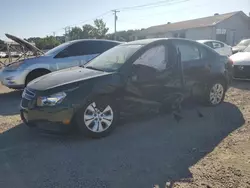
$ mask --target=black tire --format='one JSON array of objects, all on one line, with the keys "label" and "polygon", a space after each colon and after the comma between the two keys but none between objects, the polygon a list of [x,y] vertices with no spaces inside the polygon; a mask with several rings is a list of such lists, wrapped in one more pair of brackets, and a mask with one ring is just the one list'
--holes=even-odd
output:
[{"label": "black tire", "polygon": [[[226,90],[226,85],[224,81],[220,79],[215,79],[217,80],[214,80],[208,84],[205,90],[204,97],[204,101],[206,105],[212,106],[216,106],[220,104],[224,101]],[[223,89],[223,91],[220,91],[220,89],[217,90],[218,96],[217,94],[213,95],[215,97],[211,97],[212,93],[216,89],[214,88],[219,88],[222,87]],[[215,100],[212,99],[214,98]]]},{"label": "black tire", "polygon": [[25,123],[24,123],[27,127],[32,128],[36,127],[37,126],[33,123],[27,123],[29,122]]},{"label": "black tire", "polygon": [[21,119],[25,125],[29,127],[30,128],[36,127],[37,126],[33,123],[28,122],[25,118],[23,112],[20,113]]},{"label": "black tire", "polygon": [[25,88],[29,83],[30,82],[35,79],[42,76],[47,74],[51,72],[50,71],[45,69],[40,69],[42,70],[37,69],[39,70],[34,70],[33,72],[29,73],[27,77],[26,76],[25,84]]},{"label": "black tire", "polygon": [[[83,134],[85,136],[93,138],[99,138],[104,137],[108,135],[113,131],[117,124],[119,118],[119,114],[118,109],[115,103],[110,99],[106,97],[95,97],[95,99],[91,100],[88,102],[79,110],[78,111],[76,115],[75,120],[77,126]],[[100,111],[99,113],[103,112],[103,110],[107,108],[108,108],[109,110],[108,105],[112,111],[113,116],[112,120],[104,118],[104,113],[102,118],[100,114],[99,115],[99,116],[95,114],[90,110],[88,110],[92,107],[90,107],[91,105],[97,114],[98,114],[98,110]],[[111,118],[111,116],[109,112],[105,113],[105,117],[108,117],[109,114]],[[112,122],[109,126],[104,121]],[[89,121],[88,121],[86,117],[87,117],[88,115]],[[96,131],[92,131],[97,127]],[[89,125],[86,124],[89,123]],[[95,103],[95,108],[94,106]],[[102,130],[104,131],[99,131]]]}]

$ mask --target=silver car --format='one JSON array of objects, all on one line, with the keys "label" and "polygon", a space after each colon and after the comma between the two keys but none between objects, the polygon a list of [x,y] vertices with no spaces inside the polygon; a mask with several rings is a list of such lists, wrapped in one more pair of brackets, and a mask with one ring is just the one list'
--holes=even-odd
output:
[{"label": "silver car", "polygon": [[0,58],[5,58],[7,56],[6,52],[1,52],[0,50]]},{"label": "silver car", "polygon": [[76,40],[64,43],[50,50],[45,53],[40,50],[26,41],[12,35],[6,34],[7,37],[18,43],[28,51],[32,51],[35,57],[29,58],[24,53],[22,58],[20,58],[15,62],[9,64],[3,68],[0,72],[0,80],[2,84],[10,88],[15,89],[21,89],[25,87],[28,83],[34,79],[51,72],[75,66],[81,66],[83,65],[105,51],[121,43],[120,42],[107,40],[92,39],[88,39]]}]

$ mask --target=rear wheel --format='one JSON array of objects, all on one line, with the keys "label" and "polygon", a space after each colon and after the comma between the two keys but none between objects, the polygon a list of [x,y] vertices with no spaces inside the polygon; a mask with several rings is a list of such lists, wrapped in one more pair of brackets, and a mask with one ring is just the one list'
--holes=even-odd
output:
[{"label": "rear wheel", "polygon": [[118,119],[118,112],[115,104],[110,100],[102,97],[100,98],[97,97],[96,99],[89,102],[80,110],[79,111],[76,116],[76,121],[77,125],[85,136],[94,138],[98,138],[107,136],[115,127]]},{"label": "rear wheel", "polygon": [[226,90],[225,83],[221,80],[217,80],[208,85],[207,89],[205,93],[205,100],[206,104],[211,105],[209,106],[214,106],[218,105],[222,102],[223,102],[225,95]]}]

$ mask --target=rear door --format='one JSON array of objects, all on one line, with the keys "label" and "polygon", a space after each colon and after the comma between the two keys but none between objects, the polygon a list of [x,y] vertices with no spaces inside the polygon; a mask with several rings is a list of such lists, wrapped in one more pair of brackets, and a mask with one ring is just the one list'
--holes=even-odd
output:
[{"label": "rear door", "polygon": [[185,85],[187,89],[191,89],[195,83],[202,83],[203,81],[209,77],[211,66],[211,58],[214,58],[213,57],[209,55],[209,49],[197,43],[196,43],[189,41],[184,41],[178,40],[174,42],[175,48],[180,50],[181,54],[181,61],[182,61],[184,77]]}]

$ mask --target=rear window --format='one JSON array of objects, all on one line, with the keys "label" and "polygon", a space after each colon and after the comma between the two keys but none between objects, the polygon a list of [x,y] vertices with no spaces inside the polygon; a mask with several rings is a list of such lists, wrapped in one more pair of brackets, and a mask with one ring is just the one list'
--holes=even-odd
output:
[{"label": "rear window", "polygon": [[237,45],[242,46],[246,46],[250,45],[250,39],[246,39],[248,40],[244,40],[240,41],[241,42]]},{"label": "rear window", "polygon": [[60,52],[68,46],[70,45],[70,42],[65,42],[67,43],[64,43],[46,52],[45,55],[48,56],[54,55],[58,53],[59,52]]},{"label": "rear window", "polygon": [[197,60],[201,58],[199,50],[197,46],[192,44],[192,43],[183,42],[177,41],[175,44],[177,49],[178,47],[181,53],[181,59],[183,62]]},{"label": "rear window", "polygon": [[107,41],[95,41],[90,44],[88,50],[89,48],[89,53],[102,53],[110,49],[119,44],[119,43]]}]

